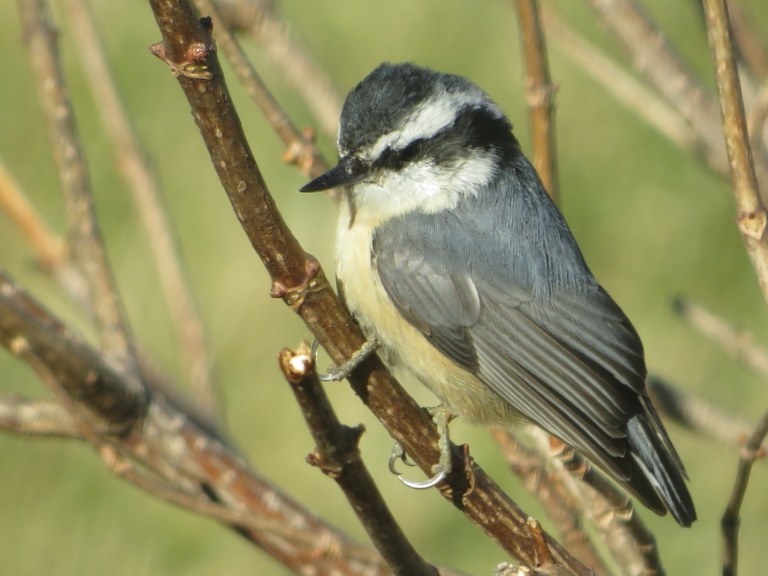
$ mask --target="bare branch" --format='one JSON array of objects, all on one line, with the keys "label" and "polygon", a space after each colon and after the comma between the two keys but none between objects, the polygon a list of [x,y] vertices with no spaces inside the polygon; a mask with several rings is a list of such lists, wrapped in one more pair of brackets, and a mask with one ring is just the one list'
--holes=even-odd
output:
[{"label": "bare branch", "polygon": [[282,350],[279,357],[282,371],[290,385],[316,444],[315,450],[308,456],[308,461],[336,481],[374,544],[395,574],[421,576],[437,576],[436,568],[425,562],[406,538],[390,511],[361,458],[358,443],[363,431],[362,427],[350,428],[340,423],[317,377],[309,348],[304,344],[298,351]]},{"label": "bare branch", "polygon": [[[121,475],[157,496],[227,523],[278,560],[297,572],[311,570],[320,576],[338,575],[341,568],[353,575],[390,574],[381,564],[379,557],[322,521],[253,472],[244,461],[211,430],[199,424],[158,391],[153,391],[149,404],[138,404],[125,374],[104,363],[99,352],[84,342],[18,287],[4,274],[0,273],[0,344],[33,367],[55,393],[63,392],[62,400],[76,408],[88,407],[90,418],[74,422],[80,436],[91,442],[114,473]],[[101,432],[115,428],[129,410],[142,411],[142,416],[128,434],[112,435]],[[130,477],[126,472],[125,458],[138,463],[153,476]],[[206,498],[231,511],[215,511],[201,503]],[[74,416],[81,417],[84,411],[75,409]],[[285,529],[272,531],[276,523]],[[248,515],[241,522],[239,514]]]},{"label": "bare branch", "polygon": [[550,78],[545,39],[539,15],[540,11],[538,0],[514,0],[521,32],[526,66],[526,98],[528,106],[531,129],[533,154],[533,164],[541,178],[545,188],[552,198],[557,201],[559,194],[559,187],[557,169],[557,154],[554,119],[556,86],[552,83]]},{"label": "bare branch", "polygon": [[716,405],[682,389],[671,385],[657,376],[650,375],[647,380],[648,391],[654,404],[666,417],[687,428],[723,443],[738,445],[750,431],[750,426],[746,421],[731,414]]},{"label": "bare branch", "polygon": [[738,2],[728,1],[728,8],[731,18],[735,45],[738,50],[740,58],[744,63],[752,76],[759,82],[768,79],[768,47],[754,26],[754,22],[745,12]]},{"label": "bare branch", "polygon": [[738,225],[765,300],[768,301],[768,237],[765,233],[768,215],[760,197],[750,145],[737,68],[735,60],[726,4],[724,0],[704,0],[708,34],[713,57],[721,108],[723,128],[730,164],[733,189],[736,203]]},{"label": "bare branch", "polygon": [[696,148],[704,157],[709,166],[718,174],[724,175],[728,174],[728,160],[723,142],[722,131],[717,121],[717,103],[712,95],[701,85],[669,43],[664,34],[634,0],[588,0],[604,24],[617,39],[630,56],[634,66],[661,95],[680,113],[696,136]]},{"label": "bare branch", "polygon": [[553,455],[552,466],[561,481],[566,485],[586,517],[591,520],[617,564],[622,567],[625,574],[636,576],[660,575],[664,573],[654,536],[634,509],[630,497],[572,449],[540,429],[531,426],[528,433],[541,453]]},{"label": "bare branch", "polygon": [[246,31],[265,48],[267,55],[303,99],[325,133],[336,139],[338,131],[338,125],[342,104],[342,99],[330,78],[317,63],[289,26],[283,21],[271,0],[261,0],[246,2],[239,0],[217,0],[216,4],[225,22],[232,28]]},{"label": "bare branch", "polygon": [[65,259],[65,252],[61,239],[51,232],[39,213],[32,206],[28,201],[26,196],[21,190],[18,184],[7,170],[4,164],[0,161],[0,206],[7,214],[12,222],[16,224],[35,252],[42,267],[47,270],[53,270],[60,266]]},{"label": "bare branch", "polygon": [[47,400],[35,400],[13,395],[0,395],[0,429],[9,432],[20,434],[36,436],[71,438],[81,438],[78,429],[69,413],[58,402]]},{"label": "bare branch", "polygon": [[547,461],[539,451],[528,448],[507,430],[499,427],[493,427],[491,431],[494,439],[501,448],[504,456],[512,472],[520,478],[527,489],[535,495],[544,508],[549,518],[554,521],[562,538],[564,547],[583,563],[591,568],[597,576],[607,576],[610,572],[591,542],[590,536],[584,529],[582,521],[583,510],[579,507],[579,503],[570,490],[571,486],[565,483],[559,475],[548,470]]},{"label": "bare branch", "polygon": [[[181,2],[173,4],[152,0],[152,6],[165,42],[154,48],[176,74],[188,100],[223,186],[246,233],[273,280],[272,296],[279,296],[299,314],[335,362],[340,365],[362,346],[364,339],[348,313],[340,306],[317,262],[308,258],[282,220],[262,180],[241,129],[240,123],[227,92],[208,29],[198,23],[190,9]],[[463,455],[455,446],[454,471],[440,491],[511,554],[525,562],[534,559],[534,550],[526,523],[527,517],[478,466],[468,461],[462,469]],[[372,357],[361,364],[350,377],[354,390],[424,471],[429,471],[440,455],[437,446],[438,435],[433,422],[388,374],[378,358]],[[585,574],[589,571],[574,559],[551,538],[548,542],[557,562],[574,573]]]},{"label": "bare branch", "polygon": [[652,91],[622,67],[610,59],[597,47],[574,32],[568,23],[557,17],[553,10],[546,8],[543,12],[545,26],[549,31],[549,36],[563,48],[562,53],[576,64],[630,111],[636,114],[681,149],[697,153],[698,140],[696,135],[679,114]]},{"label": "bare branch", "polygon": [[[67,207],[68,225],[68,242],[74,262],[81,270],[87,282],[91,309],[99,327],[106,355],[132,374],[136,375],[136,362],[129,332],[105,250],[93,204],[93,198],[87,167],[57,52],[55,32],[44,0],[19,0],[19,8],[25,40],[41,98]],[[138,390],[140,383],[136,377],[133,384]]]},{"label": "bare branch", "polygon": [[752,335],[744,331],[740,331],[704,307],[689,300],[680,298],[673,303],[674,310],[684,319],[700,332],[714,341],[735,358],[743,360],[748,365],[763,375],[768,376],[768,351],[756,344]]},{"label": "bare branch", "polygon": [[160,198],[158,183],[124,108],[107,63],[103,46],[87,4],[84,0],[66,0],[66,14],[72,21],[75,32],[73,36],[79,47],[78,54],[98,105],[97,110],[114,143],[115,162],[128,183],[152,248],[151,252],[161,283],[166,303],[170,311],[181,347],[182,363],[187,371],[193,394],[203,408],[215,416],[217,400],[211,376],[212,365],[200,316],[190,292],[176,244]]},{"label": "bare branch", "polygon": [[[193,0],[198,11],[211,17],[218,46],[223,50],[243,86],[259,107],[267,120],[286,146],[286,151],[283,156],[285,161],[296,166],[309,178],[317,177],[328,169],[328,165],[319,152],[314,143],[314,134],[310,131],[302,132],[294,125],[262,80],[221,16],[215,4],[209,0]],[[330,191],[328,195],[335,201],[337,200],[335,192]]]},{"label": "bare branch", "polygon": [[754,461],[759,457],[764,457],[766,453],[762,446],[768,433],[768,412],[766,412],[760,420],[753,433],[742,450],[732,493],[721,521],[724,543],[723,576],[733,576],[737,575],[738,555],[738,544],[739,516]]}]

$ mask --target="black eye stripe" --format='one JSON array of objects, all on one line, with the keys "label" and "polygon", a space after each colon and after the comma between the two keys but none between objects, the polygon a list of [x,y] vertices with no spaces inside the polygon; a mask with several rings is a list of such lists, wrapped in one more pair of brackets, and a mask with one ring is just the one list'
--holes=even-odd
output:
[{"label": "black eye stripe", "polygon": [[454,162],[458,155],[465,154],[467,149],[499,150],[504,149],[507,155],[514,156],[519,153],[519,146],[511,131],[511,127],[507,120],[485,107],[473,106],[466,106],[460,109],[453,122],[429,137],[420,138],[401,148],[386,148],[373,164],[374,167],[398,171],[421,157],[428,156],[437,164]]},{"label": "black eye stripe", "polygon": [[396,170],[400,170],[407,164],[418,158],[422,153],[424,146],[425,139],[419,139],[412,142],[402,149],[386,148],[379,158],[374,162],[374,166]]}]

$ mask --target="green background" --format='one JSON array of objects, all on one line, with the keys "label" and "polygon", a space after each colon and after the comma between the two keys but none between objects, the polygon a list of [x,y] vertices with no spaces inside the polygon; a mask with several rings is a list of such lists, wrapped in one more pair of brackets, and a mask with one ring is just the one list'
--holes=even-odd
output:
[{"label": "green background", "polygon": [[[671,144],[577,68],[554,38],[549,38],[551,71],[557,86],[557,135],[563,210],[595,274],[627,312],[644,340],[650,370],[753,422],[767,407],[766,381],[675,317],[670,303],[678,294],[692,298],[766,342],[765,306],[738,233],[730,188],[697,160]],[[276,352],[309,337],[308,331],[282,303],[269,298],[269,280],[243,234],[216,179],[182,93],[164,65],[150,55],[146,47],[160,38],[147,4],[103,2],[96,7],[99,26],[125,104],[154,165],[208,331],[225,418],[231,434],[256,469],[310,508],[361,540],[367,539],[333,482],[303,461],[313,444],[277,367]],[[0,435],[0,575],[286,574],[286,569],[217,524],[158,502],[112,476],[89,447],[79,443]],[[518,30],[511,1],[428,0],[422,1],[287,0],[281,3],[283,16],[344,93],[381,61],[410,61],[470,77],[506,110],[525,149],[529,148]],[[61,32],[61,50],[90,167],[103,232],[136,338],[159,366],[180,381],[183,372],[147,244],[79,66],[67,20],[54,9]],[[475,574],[486,574],[507,557],[434,492],[407,491],[385,470],[391,440],[344,383],[327,386],[342,421],[366,424],[362,453],[407,534],[427,559]],[[55,231],[64,230],[63,203],[14,5],[1,7],[0,157]],[[739,449],[697,436],[671,423],[670,432],[688,468],[700,520],[689,531],[640,509],[656,536],[669,574],[718,574],[721,545],[719,523],[734,478]],[[225,67],[231,89],[259,165],[286,220],[307,250],[332,271],[335,207],[321,195],[298,195],[304,176],[280,160],[282,145]],[[0,214],[0,264],[42,301],[93,339],[93,330],[50,279],[35,268],[33,254],[4,214]],[[650,11],[708,88],[713,88],[707,40],[695,2],[648,1]],[[743,509],[740,561],[743,575],[764,571],[768,505],[765,464],[758,464]],[[506,469],[487,431],[455,422],[453,440],[468,443],[479,462],[534,516],[540,510]],[[299,127],[315,125],[309,112],[259,46],[245,42],[255,65]],[[0,352],[0,392],[39,397],[48,394],[32,372],[4,352]],[[564,17],[621,62],[627,61],[582,2],[555,2]],[[744,2],[763,36],[768,39],[768,18],[760,0]],[[321,134],[318,142],[328,158],[334,159],[333,136]],[[435,402],[423,390],[409,387],[427,406]]]}]

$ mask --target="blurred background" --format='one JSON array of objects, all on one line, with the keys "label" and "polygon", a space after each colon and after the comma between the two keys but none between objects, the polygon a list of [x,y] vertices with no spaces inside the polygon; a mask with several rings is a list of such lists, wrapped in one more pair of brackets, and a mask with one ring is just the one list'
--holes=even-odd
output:
[{"label": "blurred background", "polygon": [[[754,335],[756,342],[768,342],[765,307],[736,226],[731,188],[698,160],[674,146],[576,66],[556,38],[548,38],[551,77],[558,86],[556,118],[562,209],[594,273],[629,315],[644,341],[650,371],[754,423],[768,405],[766,381],[674,315],[671,304],[678,295],[690,298]],[[279,301],[269,298],[270,281],[248,243],[219,184],[177,82],[146,47],[161,38],[146,2],[93,2],[99,26],[122,97],[155,168],[208,332],[225,420],[231,436],[256,469],[309,508],[365,542],[366,537],[334,483],[304,461],[313,444],[276,362],[277,351],[311,337],[300,320]],[[88,445],[74,442],[32,439],[0,434],[0,573],[20,576],[61,575],[249,574],[282,575],[286,570],[226,529],[148,497],[110,474]],[[524,149],[529,150],[523,67],[513,3],[500,0],[388,0],[283,0],[277,5],[283,17],[344,94],[381,61],[409,61],[469,77],[488,92],[509,115]],[[60,28],[61,53],[88,159],[102,229],[136,339],[158,366],[180,382],[183,375],[174,335],[150,258],[150,248],[96,112],[99,105],[87,88],[61,6],[54,1],[54,17]],[[392,441],[343,382],[327,387],[342,422],[367,426],[361,444],[365,459],[408,536],[427,559],[474,574],[488,574],[507,557],[434,491],[418,492],[404,488],[385,468]],[[54,230],[65,230],[63,201],[15,7],[7,2],[0,10],[0,51],[3,55],[0,97],[0,158]],[[668,428],[687,467],[700,519],[689,531],[639,508],[656,535],[668,574],[718,574],[721,545],[719,523],[733,483],[739,453],[736,446],[720,444],[671,424]],[[332,271],[335,207],[325,196],[296,193],[307,179],[280,159],[283,146],[224,64],[228,82],[259,165],[284,217],[305,248]],[[53,281],[36,267],[32,251],[8,218],[0,212],[0,266],[93,342],[94,331]],[[706,85],[714,90],[706,33],[697,3],[653,0],[646,7]],[[765,462],[757,464],[745,501],[741,525],[740,568],[745,575],[764,571],[768,505]],[[541,511],[507,470],[487,430],[452,424],[453,441],[470,443],[473,456],[530,514]],[[318,125],[260,45],[243,41],[256,67],[298,127]],[[622,63],[628,62],[584,2],[547,2],[563,19]],[[31,370],[0,350],[0,394],[48,395]],[[768,39],[768,14],[762,0],[739,2]],[[330,162],[335,159],[334,137],[318,130],[318,143]],[[405,383],[425,406],[436,403],[423,389]]]}]

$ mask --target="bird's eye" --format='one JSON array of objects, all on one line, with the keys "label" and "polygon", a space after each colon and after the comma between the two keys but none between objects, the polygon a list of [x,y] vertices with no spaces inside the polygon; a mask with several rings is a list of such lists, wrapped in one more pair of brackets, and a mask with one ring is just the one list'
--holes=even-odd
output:
[{"label": "bird's eye", "polygon": [[394,170],[400,170],[419,156],[422,151],[422,140],[416,140],[402,149],[390,148],[385,149],[378,161],[375,163],[379,166],[388,168]]},{"label": "bird's eye", "polygon": [[416,140],[401,150],[399,156],[399,160],[404,164],[412,161],[418,157],[421,151],[422,141],[420,140]]}]

